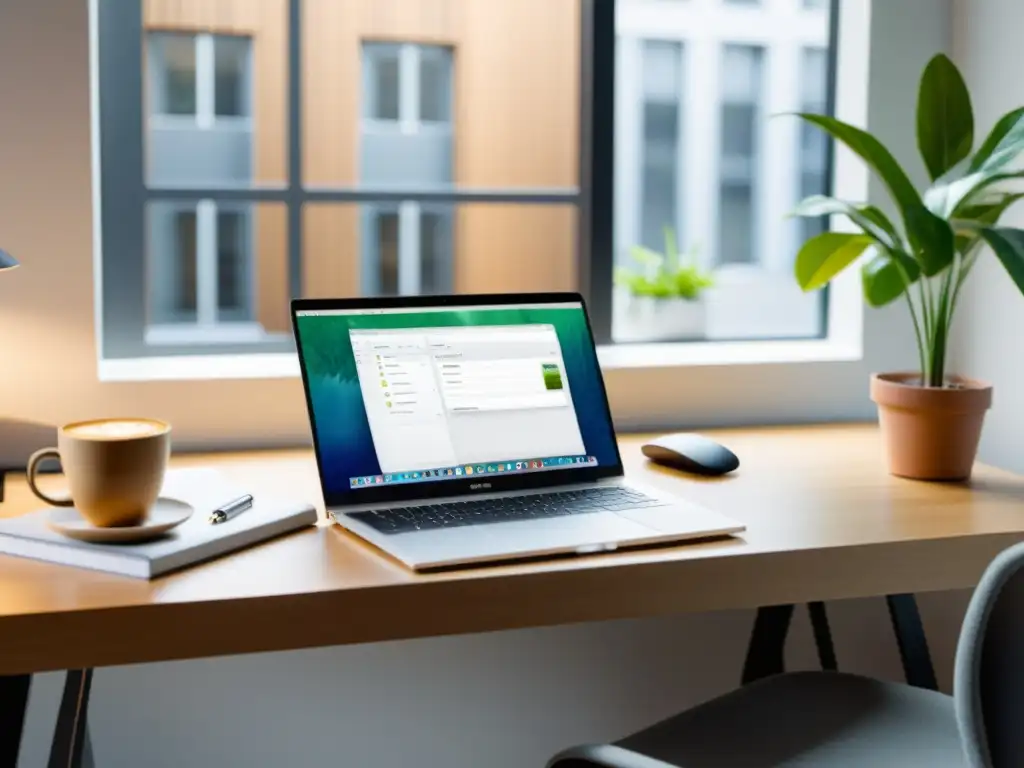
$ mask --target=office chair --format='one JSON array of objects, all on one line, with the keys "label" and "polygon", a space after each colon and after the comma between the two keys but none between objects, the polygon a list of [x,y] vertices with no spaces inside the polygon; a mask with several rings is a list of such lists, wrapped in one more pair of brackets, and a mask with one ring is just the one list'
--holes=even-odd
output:
[{"label": "office chair", "polygon": [[953,695],[836,672],[802,672],[777,675],[752,684],[663,721],[611,745],[580,746],[566,750],[549,762],[548,768],[827,768],[861,768],[868,766],[911,768],[1013,768],[1024,765],[1024,727],[1019,719],[1024,703],[1024,543],[1002,552],[988,567],[972,598],[963,623],[956,656]]}]

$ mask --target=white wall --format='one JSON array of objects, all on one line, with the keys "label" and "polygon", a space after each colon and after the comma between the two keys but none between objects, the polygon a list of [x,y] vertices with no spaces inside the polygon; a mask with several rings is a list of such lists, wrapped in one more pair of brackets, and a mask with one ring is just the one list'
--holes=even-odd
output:
[{"label": "white wall", "polygon": [[[95,679],[92,722],[95,752],[102,767],[153,766],[405,765],[506,768],[540,765],[552,751],[576,741],[610,739],[735,685],[752,616],[732,613],[149,666],[102,670]],[[3,0],[0,17],[0,239],[26,265],[0,282],[0,408],[6,414],[56,421],[87,415],[133,411],[167,417],[193,442],[263,443],[306,439],[304,407],[297,381],[192,383],[185,399],[181,384],[100,385],[95,378],[85,2],[69,0]],[[673,371],[619,371],[609,377],[616,417],[624,424],[731,423],[867,417],[866,375],[871,370],[909,366],[914,359],[906,320],[900,308],[866,317],[866,359],[862,363]],[[930,54],[949,45],[948,0],[902,0],[875,3],[870,123],[904,157],[914,148],[910,111],[918,73]],[[894,676],[897,656],[880,600],[841,603],[832,610],[840,661],[846,669]],[[60,683],[58,676],[39,676],[33,693],[22,767],[42,765]],[[964,597],[926,596],[921,605],[944,680]],[[814,664],[803,617],[790,648],[795,664]],[[235,422],[227,439],[225,416],[241,408],[260,411],[262,421]]]},{"label": "white wall", "polygon": [[[981,459],[1020,472],[1024,471],[1024,441],[1020,438],[1024,427],[1024,367],[1020,330],[1024,325],[1024,299],[1001,265],[991,253],[986,253],[979,261],[964,290],[954,330],[953,359],[957,372],[994,383],[994,405],[987,418],[981,446]],[[1024,5],[1016,0],[955,0],[954,56],[971,89],[978,144],[1000,115],[1024,104],[1024,82],[1019,76],[1021,65],[1019,32],[1024,26]],[[1018,205],[1003,217],[1006,226],[1024,227],[1024,207]]]}]

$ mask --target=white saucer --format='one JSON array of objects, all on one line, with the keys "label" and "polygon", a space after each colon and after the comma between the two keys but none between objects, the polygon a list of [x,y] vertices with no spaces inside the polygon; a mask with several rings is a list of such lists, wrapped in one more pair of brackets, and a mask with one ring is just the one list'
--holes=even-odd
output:
[{"label": "white saucer", "polygon": [[140,525],[119,527],[98,527],[91,524],[74,508],[53,508],[47,523],[51,529],[76,540],[94,543],[120,543],[139,542],[155,538],[169,531],[189,519],[195,510],[191,505],[183,501],[165,497],[160,497],[148,513],[144,521]]}]

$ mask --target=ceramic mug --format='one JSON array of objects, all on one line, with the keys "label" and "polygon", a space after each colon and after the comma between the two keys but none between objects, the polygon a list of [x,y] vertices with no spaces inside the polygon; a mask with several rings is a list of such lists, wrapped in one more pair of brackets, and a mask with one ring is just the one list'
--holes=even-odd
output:
[{"label": "ceramic mug", "polygon": [[[112,418],[71,423],[59,428],[57,435],[57,447],[39,450],[30,457],[27,470],[27,479],[30,489],[43,501],[56,506],[73,506],[92,524],[98,527],[121,527],[141,524],[156,501],[163,483],[171,447],[171,425],[158,420],[143,418]],[[58,458],[68,482],[69,495],[53,496],[39,489],[36,480],[40,465],[45,459]]]}]

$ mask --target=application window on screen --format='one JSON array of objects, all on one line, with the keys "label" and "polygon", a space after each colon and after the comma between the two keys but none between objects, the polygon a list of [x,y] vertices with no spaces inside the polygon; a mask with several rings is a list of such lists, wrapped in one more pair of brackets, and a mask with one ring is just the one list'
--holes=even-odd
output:
[{"label": "application window on screen", "polygon": [[585,449],[557,334],[551,324],[479,327],[451,327],[349,331],[365,406],[379,464],[384,475],[467,465],[488,465],[505,460],[530,457],[583,456]]}]

